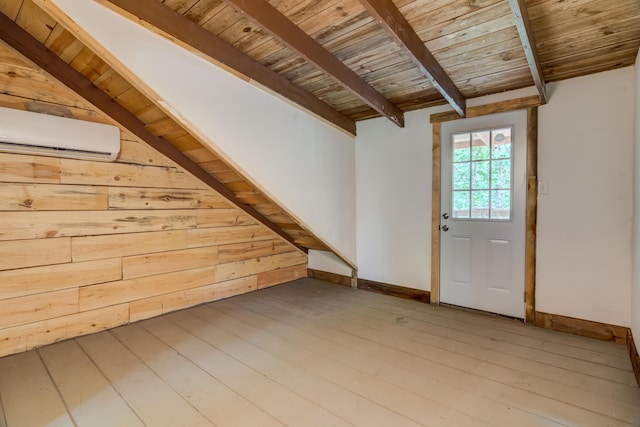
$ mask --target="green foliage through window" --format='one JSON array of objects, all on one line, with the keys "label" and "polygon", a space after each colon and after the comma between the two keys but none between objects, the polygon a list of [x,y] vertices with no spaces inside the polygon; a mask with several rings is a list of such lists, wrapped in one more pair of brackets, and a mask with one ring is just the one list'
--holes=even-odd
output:
[{"label": "green foliage through window", "polygon": [[512,161],[512,127],[507,127],[454,134],[452,140],[453,145],[452,190],[452,218],[469,219],[484,219],[509,220],[511,215]]}]

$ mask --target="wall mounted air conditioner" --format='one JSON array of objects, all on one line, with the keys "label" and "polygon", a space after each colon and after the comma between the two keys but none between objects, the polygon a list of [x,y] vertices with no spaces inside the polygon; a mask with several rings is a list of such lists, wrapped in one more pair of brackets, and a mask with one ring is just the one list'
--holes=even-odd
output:
[{"label": "wall mounted air conditioner", "polygon": [[37,113],[0,107],[0,152],[72,158],[85,160],[108,161],[114,161],[117,157],[120,150],[120,131],[116,126],[101,124]]}]

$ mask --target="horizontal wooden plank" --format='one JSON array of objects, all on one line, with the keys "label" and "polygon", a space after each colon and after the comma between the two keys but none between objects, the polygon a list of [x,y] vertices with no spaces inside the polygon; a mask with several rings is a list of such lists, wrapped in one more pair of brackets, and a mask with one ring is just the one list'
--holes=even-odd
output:
[{"label": "horizontal wooden plank", "polygon": [[249,226],[239,226],[211,228],[191,229],[187,231],[187,241],[188,247],[207,246],[254,241],[263,240],[269,240],[276,237],[274,233],[265,227],[260,225],[251,225]]},{"label": "horizontal wooden plank", "polygon": [[97,332],[125,324],[129,322],[129,308],[128,303],[96,310],[82,312],[19,326],[2,330],[0,334],[0,356],[21,352],[37,347],[65,339]]},{"label": "horizontal wooden plank", "polygon": [[78,312],[78,288],[71,288],[62,290],[8,299],[0,300],[0,330],[6,328],[23,324],[31,323]]},{"label": "horizontal wooden plank", "polygon": [[122,259],[122,271],[123,279],[128,279],[172,272],[201,268],[216,265],[218,258],[218,247],[214,246],[205,246],[196,248],[138,256],[127,257]]},{"label": "horizontal wooden plank", "polygon": [[255,225],[257,221],[237,209],[211,209],[209,210],[199,210],[197,213],[197,227],[200,228],[214,227],[237,226]]},{"label": "horizontal wooden plank", "polygon": [[132,302],[130,306],[131,320],[132,322],[156,316],[173,311],[245,293],[253,291],[257,289],[257,276],[254,275],[228,281],[172,293]]},{"label": "horizontal wooden plank", "polygon": [[[224,199],[212,190],[200,190],[178,189],[171,188],[163,189],[158,189],[119,187],[110,187],[108,190],[108,204],[110,209],[210,209],[227,208],[231,205]],[[235,213],[239,211],[234,209]]]},{"label": "horizontal wooden plank", "polygon": [[535,325],[542,328],[551,329],[574,334],[607,341],[613,341],[619,343],[626,344],[628,328],[620,326],[569,317],[560,315],[535,311]]},{"label": "horizontal wooden plank", "polygon": [[216,270],[216,281],[224,281],[278,269],[289,267],[296,265],[302,264],[307,262],[307,258],[305,254],[296,251],[264,257],[256,258],[217,265]]},{"label": "horizontal wooden plank", "polygon": [[60,183],[60,174],[59,159],[51,157],[32,156],[0,153],[0,182],[19,182],[42,183]]},{"label": "horizontal wooden plank", "polygon": [[418,301],[426,303],[430,303],[430,291],[411,288],[385,283],[378,282],[370,280],[358,278],[357,283],[358,290],[359,289],[375,292],[400,298]]},{"label": "horizontal wooden plank", "polygon": [[213,284],[215,280],[215,267],[207,267],[198,269],[182,271],[115,282],[81,287],[79,294],[79,306],[81,311],[89,310],[132,301],[187,289]]},{"label": "horizontal wooden plank", "polygon": [[351,287],[351,277],[329,272],[308,268],[308,277],[326,282],[348,287]]},{"label": "horizontal wooden plank", "polygon": [[[467,108],[467,118],[476,117],[485,115],[524,109],[541,105],[540,104],[540,99],[536,96],[527,97],[478,106],[476,106]],[[462,118],[454,111],[447,112],[432,114],[430,118],[431,123],[439,123],[447,121],[456,120]]]},{"label": "horizontal wooden plank", "polygon": [[257,275],[258,279],[258,289],[262,289],[287,282],[299,279],[300,278],[307,277],[307,262],[299,265],[270,271],[262,272]]},{"label": "horizontal wooden plank", "polygon": [[102,187],[40,184],[22,184],[14,183],[0,185],[0,210],[6,211],[37,210],[81,210],[85,211],[94,210],[106,210],[108,206],[107,188]]},{"label": "horizontal wooden plank", "polygon": [[120,257],[143,254],[148,254],[183,249],[187,248],[187,237],[186,230],[174,230],[170,231],[165,231],[98,236],[91,236],[75,237],[71,239],[71,251],[73,262],[82,261]]},{"label": "horizontal wooden plank", "polygon": [[4,271],[0,272],[0,300],[9,298],[54,291],[62,289],[107,282],[118,280],[122,279],[122,262],[120,257],[102,260],[60,264]]},{"label": "horizontal wooden plank", "polygon": [[146,143],[136,140],[121,139],[121,149],[117,159],[117,163],[123,163],[158,166],[176,167],[175,163],[170,160],[152,148]]},{"label": "horizontal wooden plank", "polygon": [[198,188],[202,189],[207,188],[204,184],[189,174],[179,169],[161,166],[148,166],[118,163],[96,162],[68,159],[59,159],[60,167],[60,182],[64,184],[103,185],[123,187],[178,188],[187,188],[191,189]]},{"label": "horizontal wooden plank", "polygon": [[243,260],[258,257],[262,257],[286,252],[290,252],[293,248],[290,244],[281,240],[277,240],[269,240],[253,242],[245,242],[236,244],[224,245],[219,246],[219,254],[218,259],[220,263],[224,263]]},{"label": "horizontal wooden plank", "polygon": [[54,239],[20,240],[16,241],[4,241],[0,242],[0,253],[3,255],[0,258],[0,270],[19,269],[19,268],[66,263],[71,261],[71,243],[69,238],[57,238]]},{"label": "horizontal wooden plank", "polygon": [[81,211],[53,212],[47,211],[25,212],[0,212],[0,240],[27,239],[59,237],[114,234],[192,228],[196,227],[196,217],[193,210],[145,211],[119,211]]}]

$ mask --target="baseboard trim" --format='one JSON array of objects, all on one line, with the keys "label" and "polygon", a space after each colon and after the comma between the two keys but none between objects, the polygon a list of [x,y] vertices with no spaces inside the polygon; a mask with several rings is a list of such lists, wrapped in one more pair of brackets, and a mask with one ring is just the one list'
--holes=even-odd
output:
[{"label": "baseboard trim", "polygon": [[535,326],[574,334],[587,337],[608,341],[612,341],[621,344],[627,344],[628,328],[620,326],[580,319],[564,316],[536,311],[535,316]]},{"label": "baseboard trim", "polygon": [[308,277],[343,286],[351,287],[351,277],[329,272],[308,268]]},{"label": "baseboard trim", "polygon": [[[358,278],[357,281],[357,288],[363,290],[379,293],[400,298],[418,301],[426,303],[430,303],[430,292],[411,288]],[[308,277],[343,286],[351,287],[351,277],[333,273],[312,269],[308,269]]]},{"label": "baseboard trim", "polygon": [[425,303],[430,303],[430,292],[406,287],[379,282],[358,278],[357,283],[357,287],[360,289],[383,294],[405,299],[413,300]]},{"label": "baseboard trim", "polygon": [[627,341],[627,345],[631,362],[636,379],[638,386],[640,386],[640,356],[638,352],[638,348],[635,343],[633,337],[631,329],[628,329]]}]

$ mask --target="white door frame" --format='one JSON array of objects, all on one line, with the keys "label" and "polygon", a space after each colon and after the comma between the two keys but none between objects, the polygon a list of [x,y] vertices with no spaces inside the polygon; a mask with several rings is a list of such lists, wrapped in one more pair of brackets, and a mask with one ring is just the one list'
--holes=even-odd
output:
[{"label": "white door frame", "polygon": [[[525,225],[526,229],[525,244],[525,323],[535,323],[535,264],[537,196],[537,160],[538,114],[537,107],[541,104],[538,97],[524,98],[476,107],[467,108],[467,117],[472,117],[522,109],[527,109],[527,159],[526,172],[527,176],[526,215]],[[430,299],[432,304],[439,305],[440,273],[440,233],[441,187],[441,122],[460,119],[456,112],[431,115],[432,133],[432,206],[431,261],[431,290]]]}]

